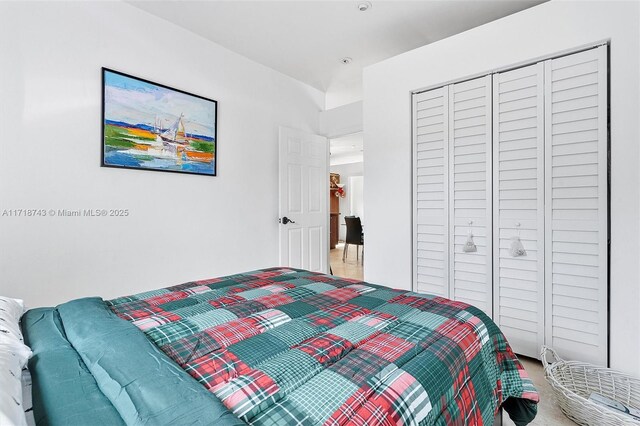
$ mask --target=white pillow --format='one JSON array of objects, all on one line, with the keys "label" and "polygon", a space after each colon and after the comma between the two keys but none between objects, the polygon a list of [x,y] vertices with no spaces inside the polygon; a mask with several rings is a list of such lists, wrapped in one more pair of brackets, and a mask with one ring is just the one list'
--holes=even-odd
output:
[{"label": "white pillow", "polygon": [[23,344],[23,337],[20,330],[19,321],[24,311],[24,306],[22,300],[0,297],[0,425],[15,425],[19,426],[26,425],[26,420],[22,400],[22,386],[21,381],[22,371],[31,355],[31,350]]},{"label": "white pillow", "polygon": [[18,322],[24,312],[24,304],[23,300],[0,296],[0,316],[4,313],[11,316],[14,320],[14,321]]},{"label": "white pillow", "polygon": [[26,425],[26,419],[24,409],[22,405],[22,386],[21,381],[22,369],[31,352],[27,347],[20,343],[16,342],[6,342],[0,341],[0,425],[10,425],[21,426]]},{"label": "white pillow", "polygon": [[5,297],[0,297],[0,340],[4,340],[3,337],[9,337],[17,340],[23,343],[23,337],[20,330],[19,321],[24,311],[24,305],[22,300]]}]

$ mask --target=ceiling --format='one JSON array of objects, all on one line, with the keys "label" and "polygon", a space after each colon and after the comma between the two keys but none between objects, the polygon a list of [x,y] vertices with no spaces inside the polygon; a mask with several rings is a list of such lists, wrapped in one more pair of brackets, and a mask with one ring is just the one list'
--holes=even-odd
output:
[{"label": "ceiling", "polygon": [[[542,0],[499,0],[383,1],[369,0],[372,6],[365,12],[358,11],[358,5],[366,1],[339,0],[327,1],[181,1],[127,0],[130,4],[176,24],[234,51],[323,91],[340,90],[361,86],[363,67],[407,51],[511,14],[543,2]],[[352,57],[352,61],[348,66],[341,63],[342,57]]]},{"label": "ceiling", "polygon": [[330,140],[330,166],[360,162],[363,162],[363,136],[362,132],[357,133],[337,138]]}]

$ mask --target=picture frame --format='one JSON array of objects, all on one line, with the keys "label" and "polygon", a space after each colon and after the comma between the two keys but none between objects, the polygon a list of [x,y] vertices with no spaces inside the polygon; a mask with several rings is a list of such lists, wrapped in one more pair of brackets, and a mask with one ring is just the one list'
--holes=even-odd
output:
[{"label": "picture frame", "polygon": [[218,163],[217,152],[217,119],[218,101],[118,71],[102,67],[102,118],[101,167],[169,172],[213,176],[217,176]]}]

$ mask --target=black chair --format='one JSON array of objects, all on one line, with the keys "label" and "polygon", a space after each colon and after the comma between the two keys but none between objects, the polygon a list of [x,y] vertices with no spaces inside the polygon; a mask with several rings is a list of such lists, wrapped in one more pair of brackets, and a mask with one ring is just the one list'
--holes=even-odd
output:
[{"label": "black chair", "polygon": [[352,244],[357,246],[357,261],[359,258],[359,247],[362,246],[363,247],[362,254],[362,261],[364,261],[364,236],[361,221],[359,217],[351,216],[345,216],[346,230],[346,234],[345,245],[343,253],[343,261],[345,263],[348,252],[348,247]]}]

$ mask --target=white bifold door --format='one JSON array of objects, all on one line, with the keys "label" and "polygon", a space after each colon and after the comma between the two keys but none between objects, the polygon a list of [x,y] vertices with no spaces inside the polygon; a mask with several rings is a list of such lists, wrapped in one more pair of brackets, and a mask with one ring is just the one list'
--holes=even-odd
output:
[{"label": "white bifold door", "polygon": [[[552,346],[562,357],[607,365],[608,223],[608,175],[607,46],[596,48],[428,91],[414,95],[414,289],[470,303],[484,310],[500,326],[516,353],[538,358],[542,344]],[[464,250],[469,240],[474,249]]]},{"label": "white bifold door", "polygon": [[414,134],[413,154],[414,164],[413,189],[414,193],[413,202],[414,262],[413,270],[415,290],[449,298],[449,247],[448,204],[449,192],[448,188],[449,140],[448,132],[449,120],[448,86],[415,95],[413,104]]},{"label": "white bifold door", "polygon": [[[491,77],[485,77],[420,93],[414,97],[414,280],[416,290],[467,302],[484,310],[488,315],[492,315],[491,214]],[[463,248],[469,237],[475,245],[475,250],[466,252]]]},{"label": "white bifold door", "polygon": [[[449,199],[449,237],[451,252],[449,269],[450,283],[450,297],[476,306],[492,317],[492,173],[491,148],[492,144],[491,77],[488,76],[464,82],[449,85]],[[465,245],[469,240],[476,248],[465,252]]]},{"label": "white bifold door", "polygon": [[[538,63],[530,66],[494,75],[493,97],[494,123],[493,153],[494,167],[494,238],[495,244],[493,256],[494,270],[494,319],[506,336],[515,352],[527,356],[538,357],[544,341],[544,213],[544,63]],[[525,251],[522,256],[514,256],[511,249],[519,240]]]},{"label": "white bifold door", "polygon": [[608,279],[608,112],[607,91],[608,85],[607,46],[602,47],[545,62],[545,309],[545,341],[567,359],[577,359],[603,365],[607,363],[608,315],[607,311]]}]

